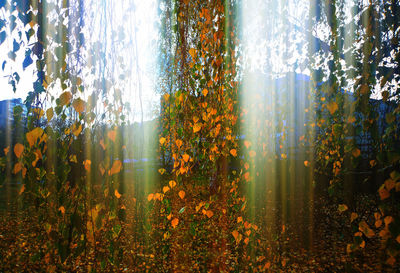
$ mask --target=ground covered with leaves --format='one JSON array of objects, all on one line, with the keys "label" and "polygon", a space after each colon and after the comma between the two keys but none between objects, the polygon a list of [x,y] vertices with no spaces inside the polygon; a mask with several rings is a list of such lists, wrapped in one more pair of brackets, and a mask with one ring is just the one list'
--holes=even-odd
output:
[{"label": "ground covered with leaves", "polygon": [[[47,252],[47,244],[49,233],[34,213],[19,209],[20,204],[15,201],[7,204],[7,209],[1,209],[0,226],[0,272],[99,272],[103,271],[112,272],[395,272],[400,269],[389,267],[381,262],[384,251],[380,249],[379,241],[370,240],[362,250],[350,254],[346,253],[346,247],[352,236],[349,218],[337,208],[329,197],[316,197],[310,206],[297,209],[295,217],[287,217],[284,222],[280,205],[273,209],[265,208],[272,220],[266,222],[260,214],[252,224],[230,207],[223,193],[210,196],[205,186],[174,186],[163,194],[170,206],[159,200],[160,196],[149,195],[142,205],[132,196],[126,195],[126,221],[120,234],[120,259],[116,262],[102,262],[99,257],[107,256],[109,246],[105,245],[101,229],[97,235],[95,246],[89,247],[78,256],[69,256],[62,264],[57,251]],[[374,196],[360,196],[356,202],[371,202]],[[144,214],[140,214],[140,207],[145,205],[149,207]],[[307,220],[309,209],[313,210],[311,222]]]}]

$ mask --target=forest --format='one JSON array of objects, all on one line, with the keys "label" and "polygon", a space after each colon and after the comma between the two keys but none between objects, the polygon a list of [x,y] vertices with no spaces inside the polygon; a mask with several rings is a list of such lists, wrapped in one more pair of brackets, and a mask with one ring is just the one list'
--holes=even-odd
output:
[{"label": "forest", "polygon": [[0,272],[400,272],[400,0],[159,0],[0,0]]}]

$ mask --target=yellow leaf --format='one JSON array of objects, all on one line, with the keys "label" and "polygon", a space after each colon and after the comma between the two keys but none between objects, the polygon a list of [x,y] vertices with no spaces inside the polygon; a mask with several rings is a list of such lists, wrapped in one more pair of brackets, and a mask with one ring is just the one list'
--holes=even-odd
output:
[{"label": "yellow leaf", "polygon": [[108,132],[108,136],[114,143],[116,139],[116,131],[114,130]]},{"label": "yellow leaf", "polygon": [[169,191],[170,189],[168,186],[164,186],[163,189],[163,193],[165,193]]},{"label": "yellow leaf", "polygon": [[209,219],[210,218],[214,215],[213,211],[209,210],[206,211],[206,215]]},{"label": "yellow leaf", "polygon": [[185,153],[182,157],[185,162],[189,162],[188,161],[190,157],[189,155]]},{"label": "yellow leaf", "polygon": [[327,107],[331,115],[333,115],[338,109],[338,104],[335,102],[331,102],[327,104]]},{"label": "yellow leaf", "polygon": [[192,59],[195,59],[196,51],[196,49],[192,48],[190,49],[189,50],[189,54],[191,55]]},{"label": "yellow leaf", "polygon": [[154,195],[153,193],[150,193],[147,198],[149,202],[150,201],[153,199]]},{"label": "yellow leaf", "polygon": [[50,108],[46,110],[46,112],[47,120],[50,121],[53,117],[54,115],[53,108]]},{"label": "yellow leaf", "polygon": [[88,159],[83,162],[85,170],[89,172],[90,171],[91,161]]},{"label": "yellow leaf", "polygon": [[162,175],[164,174],[166,170],[163,168],[161,168],[157,171]]},{"label": "yellow leaf", "polygon": [[338,207],[338,211],[341,212],[343,212],[347,210],[348,209],[347,205],[344,204],[340,204]]},{"label": "yellow leaf", "polygon": [[64,206],[60,206],[59,211],[63,214],[65,214],[65,210]]},{"label": "yellow leaf", "polygon": [[178,225],[179,221],[179,219],[178,218],[174,218],[171,222],[171,226],[174,228]]},{"label": "yellow leaf", "polygon": [[201,130],[202,126],[202,124],[200,123],[195,123],[193,126],[193,132],[195,133]]},{"label": "yellow leaf", "polygon": [[116,174],[119,173],[122,167],[122,162],[120,160],[116,160],[116,162],[115,160],[110,170],[110,175]]},{"label": "yellow leaf", "polygon": [[72,128],[72,133],[77,137],[78,137],[82,130],[82,123],[81,125],[80,123],[78,127],[75,123]]},{"label": "yellow leaf", "polygon": [[116,188],[114,193],[118,200],[121,196],[121,195],[118,191]]},{"label": "yellow leaf", "polygon": [[202,94],[204,95],[202,96],[207,96],[208,92],[208,90],[207,89],[203,89]]},{"label": "yellow leaf", "polygon": [[178,148],[180,148],[182,145],[182,140],[178,139],[175,141],[175,142]]},{"label": "yellow leaf", "polygon": [[20,158],[24,150],[24,146],[22,144],[18,143],[14,146],[14,152],[17,158]]},{"label": "yellow leaf", "polygon": [[181,199],[184,199],[185,196],[185,192],[181,190],[181,192],[180,190],[178,194]]},{"label": "yellow leaf", "polygon": [[38,118],[40,118],[44,115],[44,111],[40,108],[33,108],[32,111]]},{"label": "yellow leaf", "polygon": [[236,149],[231,149],[230,152],[231,155],[235,157],[237,156],[237,153]]},{"label": "yellow leaf", "polygon": [[60,100],[61,106],[63,106],[69,104],[72,98],[72,94],[70,92],[66,91],[67,92],[63,92],[60,96],[59,98]]},{"label": "yellow leaf", "polygon": [[172,188],[176,186],[176,182],[174,180],[170,180],[172,181],[169,181],[169,186]]},{"label": "yellow leaf", "polygon": [[85,101],[81,100],[83,99],[78,98],[73,101],[72,106],[74,107],[75,111],[79,113],[80,115],[83,111],[84,113],[85,107]]},{"label": "yellow leaf", "polygon": [[43,128],[37,127],[31,131],[27,133],[26,132],[26,137],[28,142],[31,148],[34,145],[39,138],[40,136],[41,138],[39,142],[40,143],[41,143],[43,139],[42,135],[45,136]]},{"label": "yellow leaf", "polygon": [[166,142],[166,138],[162,137],[159,139],[160,144],[162,145]]},{"label": "yellow leaf", "polygon": [[284,153],[282,153],[281,156],[284,160],[285,159],[287,158],[287,155]]}]

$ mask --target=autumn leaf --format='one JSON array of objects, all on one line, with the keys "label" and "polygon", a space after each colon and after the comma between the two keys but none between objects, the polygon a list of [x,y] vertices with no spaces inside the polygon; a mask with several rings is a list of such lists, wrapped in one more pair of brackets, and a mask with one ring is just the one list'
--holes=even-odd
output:
[{"label": "autumn leaf", "polygon": [[202,96],[207,96],[208,92],[208,90],[207,89],[203,89],[202,94],[204,95]]},{"label": "autumn leaf", "polygon": [[231,155],[235,157],[237,156],[237,153],[236,149],[231,149],[230,152]]},{"label": "autumn leaf", "polygon": [[88,159],[83,162],[85,170],[89,172],[90,171],[91,161]]},{"label": "autumn leaf", "polygon": [[179,221],[179,219],[178,218],[174,218],[171,222],[171,226],[174,228],[178,225]]},{"label": "autumn leaf", "polygon": [[78,137],[82,130],[82,123],[81,125],[80,123],[78,127],[75,123],[72,128],[72,133],[77,137]]},{"label": "autumn leaf", "polygon": [[191,55],[192,59],[195,59],[196,53],[196,49],[192,48],[190,49],[189,50],[189,54]]},{"label": "autumn leaf", "polygon": [[379,189],[378,192],[381,199],[382,200],[383,200],[389,197],[390,195],[389,191],[386,190],[383,184]]},{"label": "autumn leaf", "polygon": [[72,106],[74,107],[75,111],[79,113],[80,115],[83,111],[84,113],[85,107],[85,101],[81,100],[83,99],[78,98],[73,101]]},{"label": "autumn leaf", "polygon": [[169,181],[169,186],[172,188],[176,186],[176,182],[174,180],[170,180],[172,181]]},{"label": "autumn leaf", "polygon": [[181,192],[180,190],[178,194],[181,199],[184,199],[185,195],[185,193],[182,189]]},{"label": "autumn leaf", "polygon": [[248,148],[251,146],[251,142],[250,142],[246,140],[244,142],[245,147]]},{"label": "autumn leaf", "polygon": [[170,189],[168,186],[164,186],[163,189],[163,193],[165,193],[169,191]]},{"label": "autumn leaf", "polygon": [[114,194],[115,195],[118,200],[121,196],[121,195],[116,188]]},{"label": "autumn leaf", "polygon": [[206,215],[209,219],[210,218],[214,215],[213,211],[209,210],[206,211]]},{"label": "autumn leaf", "polygon": [[154,194],[152,193],[150,193],[147,198],[149,200],[147,201],[151,201],[154,197]]},{"label": "autumn leaf", "polygon": [[4,154],[7,155],[9,151],[10,147],[9,146],[3,149],[4,150]]},{"label": "autumn leaf", "polygon": [[189,162],[188,161],[190,157],[189,155],[185,153],[182,157],[185,162]]},{"label": "autumn leaf", "polygon": [[65,214],[65,210],[64,206],[60,206],[59,209],[60,212],[64,215]]},{"label": "autumn leaf", "polygon": [[42,137],[44,130],[38,126],[31,131],[27,133],[26,132],[26,137],[30,147],[31,147],[36,143],[40,136],[41,138],[39,143],[41,143],[45,138]]},{"label": "autumn leaf", "polygon": [[338,104],[335,102],[331,102],[327,104],[327,108],[329,111],[332,116],[338,109]]},{"label": "autumn leaf", "polygon": [[353,212],[352,211],[350,219],[352,223],[358,216],[358,214]]},{"label": "autumn leaf", "polygon": [[25,185],[26,184],[22,185],[21,190],[20,188],[19,195],[21,195],[25,190]]},{"label": "autumn leaf", "polygon": [[309,166],[309,161],[305,160],[304,162],[304,166],[307,167]]},{"label": "autumn leaf", "polygon": [[72,94],[70,92],[66,91],[67,92],[63,92],[60,96],[59,98],[60,100],[61,106],[63,106],[69,104],[72,98]]},{"label": "autumn leaf", "polygon": [[159,139],[159,143],[162,145],[166,142],[166,138],[162,137]]},{"label": "autumn leaf", "polygon": [[116,160],[116,162],[115,160],[110,170],[109,175],[111,175],[119,173],[122,167],[122,162],[120,160]]},{"label": "autumn leaf", "polygon": [[338,211],[340,212],[344,212],[344,211],[348,210],[348,209],[347,205],[343,204],[340,204],[338,207]]},{"label": "autumn leaf", "polygon": [[22,144],[18,143],[16,144],[15,144],[14,148],[14,152],[17,158],[20,158],[24,150],[24,146]]},{"label": "autumn leaf", "polygon": [[107,134],[110,139],[114,142],[115,142],[116,138],[116,131],[114,130],[112,130],[107,133],[109,134]]},{"label": "autumn leaf", "polygon": [[201,130],[202,126],[202,124],[200,123],[195,123],[193,126],[193,132],[195,133]]},{"label": "autumn leaf", "polygon": [[164,174],[166,170],[163,168],[161,168],[157,171],[162,175]]},{"label": "autumn leaf", "polygon": [[359,230],[364,233],[365,236],[369,238],[372,238],[375,234],[373,230],[371,229],[370,228],[367,223],[364,220],[359,223]]},{"label": "autumn leaf", "polygon": [[13,173],[16,174],[21,171],[23,166],[21,162],[17,162],[14,166]]},{"label": "autumn leaf", "polygon": [[46,112],[47,120],[49,121],[53,118],[54,114],[53,108],[50,108],[46,110]]},{"label": "autumn leaf", "polygon": [[356,148],[352,151],[352,155],[356,158],[359,157],[361,153],[360,149]]},{"label": "autumn leaf", "polygon": [[178,139],[175,141],[175,142],[178,148],[180,148],[181,147],[183,143],[182,144],[182,140]]}]

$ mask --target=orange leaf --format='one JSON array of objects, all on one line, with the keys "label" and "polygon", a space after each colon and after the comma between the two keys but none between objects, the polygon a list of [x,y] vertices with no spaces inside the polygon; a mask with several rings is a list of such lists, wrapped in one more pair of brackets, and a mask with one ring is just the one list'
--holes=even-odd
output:
[{"label": "orange leaf", "polygon": [[181,190],[181,192],[180,190],[178,194],[181,199],[184,199],[185,196],[185,192]]},{"label": "orange leaf", "polygon": [[214,215],[213,211],[209,210],[206,211],[206,215],[209,219],[210,218]]},{"label": "orange leaf", "polygon": [[195,123],[193,126],[193,132],[195,133],[201,130],[202,124],[200,123]]},{"label": "orange leaf", "polygon": [[204,95],[202,96],[207,96],[208,92],[208,90],[207,89],[203,89],[202,94]]},{"label": "orange leaf", "polygon": [[389,197],[390,195],[388,191],[383,187],[379,187],[381,188],[378,190],[381,200],[383,200]]},{"label": "orange leaf", "polygon": [[65,214],[65,210],[64,206],[60,206],[59,211],[63,214]]},{"label": "orange leaf", "polygon": [[360,149],[356,148],[352,151],[352,155],[356,158],[359,157],[361,153]]},{"label": "orange leaf", "polygon": [[22,144],[18,143],[14,146],[14,152],[17,158],[20,158],[24,150],[24,146]]},{"label": "orange leaf", "polygon": [[191,55],[192,59],[195,59],[196,51],[196,49],[192,48],[190,49],[189,50],[189,54]]},{"label": "orange leaf", "polygon": [[232,234],[235,239],[236,240],[239,234],[239,232],[235,230],[231,232],[233,233]]},{"label": "orange leaf", "polygon": [[160,144],[162,145],[166,142],[166,138],[162,137],[159,139]]},{"label": "orange leaf", "polygon": [[10,147],[9,146],[5,148],[4,149],[4,154],[7,155],[9,151]]},{"label": "orange leaf", "polygon": [[331,103],[327,104],[327,108],[331,114],[332,116],[338,109],[338,104],[335,102],[329,102]]},{"label": "orange leaf", "polygon": [[114,143],[116,139],[116,131],[114,130],[108,132],[108,136]]},{"label": "orange leaf", "polygon": [[169,181],[169,186],[172,188],[176,186],[176,182],[174,180],[170,180],[172,181]]},{"label": "orange leaf", "polygon": [[121,195],[118,191],[116,188],[114,193],[118,200],[121,196]]},{"label": "orange leaf", "polygon": [[304,163],[304,164],[307,168],[309,165],[309,161],[305,160]]},{"label": "orange leaf", "polygon": [[110,175],[116,174],[119,173],[122,167],[122,162],[119,160],[118,160],[114,161],[114,162],[111,169],[110,170]]},{"label": "orange leaf", "polygon": [[182,145],[182,140],[178,139],[175,141],[175,142],[178,148],[180,148]]},{"label": "orange leaf", "polygon": [[374,231],[373,230],[369,228],[368,224],[367,224],[364,220],[359,223],[359,230],[363,232],[364,233],[366,237],[371,238],[375,235]]},{"label": "orange leaf", "polygon": [[249,152],[250,157],[255,157],[256,156],[256,152],[252,150]]},{"label": "orange leaf", "polygon": [[153,193],[150,193],[147,198],[149,202],[150,201],[153,199],[154,195]]},{"label": "orange leaf", "polygon": [[165,193],[169,191],[170,189],[168,186],[164,186],[163,189],[163,193]]},{"label": "orange leaf", "polygon": [[184,154],[182,157],[185,162],[189,162],[188,161],[190,157],[188,154]]},{"label": "orange leaf", "polygon": [[172,227],[174,228],[178,225],[179,221],[179,219],[178,218],[174,218],[171,222]]},{"label": "orange leaf", "polygon": [[245,238],[244,243],[247,245],[249,242],[249,238]]},{"label": "orange leaf", "polygon": [[163,168],[161,168],[157,171],[162,175],[164,174],[166,170]]},{"label": "orange leaf", "polygon": [[237,153],[236,149],[231,149],[230,152],[231,155],[235,157],[237,156]]},{"label": "orange leaf", "polygon": [[16,174],[20,171],[22,170],[22,163],[20,162],[16,163],[14,166],[13,173]]},{"label": "orange leaf", "polygon": [[26,184],[22,185],[21,190],[20,188],[19,195],[21,195],[25,190],[25,185]]},{"label": "orange leaf", "polygon": [[243,222],[242,221],[242,217],[238,217],[237,219],[237,223]]},{"label": "orange leaf", "polygon": [[352,223],[358,216],[358,214],[353,212],[352,211],[350,219]]},{"label": "orange leaf", "polygon": [[86,171],[90,171],[91,161],[87,159],[86,161],[85,159],[84,163],[83,161],[84,167],[86,170]]},{"label": "orange leaf", "polygon": [[249,141],[245,140],[244,143],[245,147],[248,148],[252,145],[251,144]]}]

